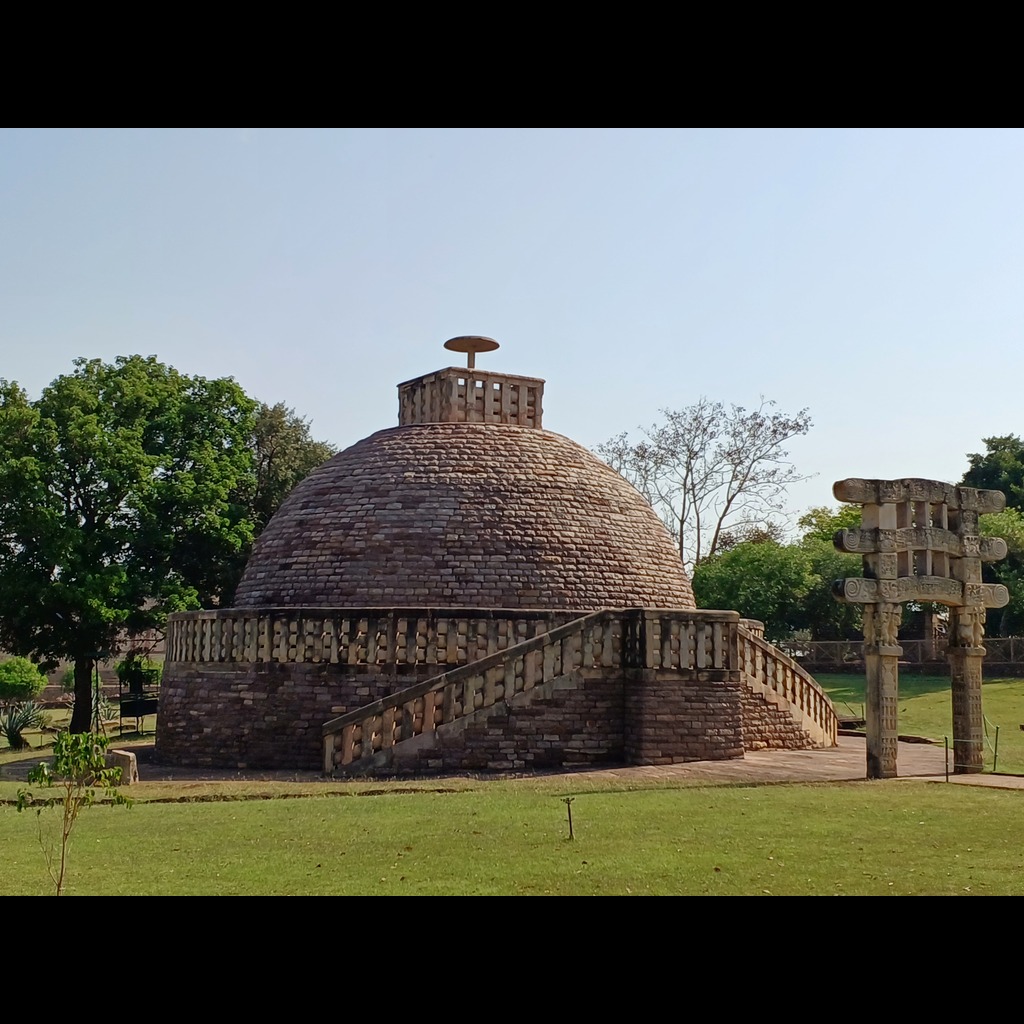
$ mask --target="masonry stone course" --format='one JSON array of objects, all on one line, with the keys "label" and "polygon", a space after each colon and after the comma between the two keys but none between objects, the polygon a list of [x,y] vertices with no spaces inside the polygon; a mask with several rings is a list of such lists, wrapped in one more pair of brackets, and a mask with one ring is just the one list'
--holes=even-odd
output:
[{"label": "masonry stone course", "polygon": [[544,606],[585,610],[632,606],[693,608],[692,590],[668,534],[649,505],[620,476],[575,442],[549,431],[513,426],[460,423],[410,426],[381,431],[339,454],[304,480],[288,498],[260,538],[235,596],[238,605],[444,605],[454,603],[507,608]]}]

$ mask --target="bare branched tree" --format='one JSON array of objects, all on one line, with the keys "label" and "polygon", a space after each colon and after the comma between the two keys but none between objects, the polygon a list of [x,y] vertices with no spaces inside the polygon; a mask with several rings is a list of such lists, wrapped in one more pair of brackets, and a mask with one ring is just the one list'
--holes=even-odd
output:
[{"label": "bare branched tree", "polygon": [[806,408],[792,416],[776,411],[775,403],[762,397],[758,408],[751,410],[702,398],[695,404],[677,411],[661,410],[664,421],[642,431],[643,439],[635,443],[624,433],[597,447],[598,454],[629,481],[647,498],[674,535],[684,563],[689,570],[718,551],[725,534],[771,527],[774,516],[783,511],[783,499],[788,485],[803,479],[787,459],[786,441],[809,431],[812,421]]}]

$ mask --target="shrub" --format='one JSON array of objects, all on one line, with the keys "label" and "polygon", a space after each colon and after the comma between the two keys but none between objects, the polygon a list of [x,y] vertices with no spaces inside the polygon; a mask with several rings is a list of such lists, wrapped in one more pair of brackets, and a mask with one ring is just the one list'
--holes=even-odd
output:
[{"label": "shrub", "polygon": [[22,657],[14,657],[0,663],[0,702],[17,701],[30,701],[39,696],[46,684],[46,678],[32,662]]},{"label": "shrub", "polygon": [[25,729],[34,728],[45,725],[48,719],[41,707],[33,702],[29,701],[24,703],[12,703],[0,710],[0,733],[7,741],[10,750],[20,750],[25,748],[29,745],[22,734]]}]

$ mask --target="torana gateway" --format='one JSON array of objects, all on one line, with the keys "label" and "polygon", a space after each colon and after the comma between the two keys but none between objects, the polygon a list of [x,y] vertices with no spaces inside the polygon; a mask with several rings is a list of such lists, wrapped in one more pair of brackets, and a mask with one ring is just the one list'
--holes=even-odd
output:
[{"label": "torana gateway", "polygon": [[474,355],[498,347],[491,339],[464,336],[446,346],[468,354],[468,367],[442,369],[399,385],[399,426],[381,430],[330,459],[297,486],[261,534],[238,589],[234,608],[171,615],[157,738],[157,757],[179,765],[321,769],[329,773],[461,770],[521,770],[597,764],[653,764],[742,757],[746,749],[833,746],[838,722],[831,704],[811,677],[735,612],[698,610],[672,539],[652,509],[621,476],[575,442],[543,428],[543,380],[476,369]]}]

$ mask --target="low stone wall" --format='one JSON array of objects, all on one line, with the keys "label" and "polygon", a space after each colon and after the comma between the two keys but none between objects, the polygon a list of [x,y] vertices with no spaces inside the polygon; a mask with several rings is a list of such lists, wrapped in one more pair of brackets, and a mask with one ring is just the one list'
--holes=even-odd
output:
[{"label": "low stone wall", "polygon": [[279,767],[316,770],[322,766],[321,727],[325,721],[437,674],[436,664],[400,674],[373,666],[356,667],[327,663],[246,663],[170,662],[165,665],[155,754],[160,760],[184,766]]}]

